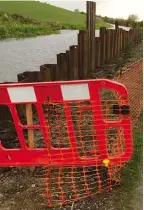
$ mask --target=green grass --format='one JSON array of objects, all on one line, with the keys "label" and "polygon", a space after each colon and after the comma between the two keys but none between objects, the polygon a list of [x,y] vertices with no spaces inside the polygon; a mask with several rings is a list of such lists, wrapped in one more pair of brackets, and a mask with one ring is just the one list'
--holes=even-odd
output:
[{"label": "green grass", "polygon": [[138,205],[136,209],[140,209],[140,202],[142,206],[142,190],[141,192],[142,184],[143,164],[143,119],[142,114],[136,126],[133,130],[133,140],[134,150],[132,159],[126,165],[122,170],[122,178],[122,183],[120,187],[116,187],[114,192],[115,202],[115,209],[120,210],[131,210],[135,209],[136,210],[133,206],[134,202]]},{"label": "green grass", "polygon": [[25,37],[32,37],[42,35],[54,34],[58,33],[58,31],[53,29],[52,31],[52,29],[45,26],[33,25],[13,25],[11,26],[0,26],[0,37],[1,39],[8,38],[13,38],[18,37],[16,38]]},{"label": "green grass", "polygon": [[[13,13],[20,14],[27,17],[30,17],[36,20],[41,21],[47,21],[60,23],[64,23],[76,25],[82,25],[84,26],[86,22],[86,16],[83,14],[77,13],[64,9],[54,6],[44,3],[42,3],[34,1],[0,1],[0,9],[4,11],[13,14]],[[98,18],[97,23],[97,25],[98,27],[102,25],[102,26],[107,25],[102,19]]]},{"label": "green grass", "polygon": [[[137,192],[137,187],[142,186],[142,182],[143,166],[143,118],[141,114],[137,127],[134,130],[133,134],[134,138],[134,152],[132,160],[130,161],[129,162],[123,170],[123,178],[124,182],[122,188],[121,186],[121,191],[119,191],[119,195],[122,199],[122,204],[120,204],[126,208],[123,209],[127,210],[131,210],[132,208],[132,200],[135,196],[135,201],[133,202],[137,201],[137,198],[141,203],[142,201],[142,191],[141,193],[139,189]],[[138,208],[139,210],[139,205]]]},{"label": "green grass", "polygon": [[128,191],[131,191],[134,187],[134,183],[135,185],[136,181],[139,181],[141,177],[143,161],[143,130],[142,128],[143,122],[142,120],[143,118],[141,114],[137,127],[136,127],[133,132],[134,140],[134,152],[132,160],[128,163],[126,169],[125,167],[123,173],[125,181],[125,186]]},{"label": "green grass", "polygon": [[51,25],[39,22],[40,21],[35,21],[35,20],[23,17],[24,16],[10,14],[2,11],[0,11],[0,37],[1,39],[10,38],[30,37],[41,35],[47,35],[52,34],[59,33],[58,27],[54,25]]},{"label": "green grass", "polygon": [[[84,14],[77,13],[67,10],[60,8],[44,3],[42,3],[34,1],[0,1],[0,38],[13,37],[25,37],[58,33],[60,29],[85,29],[86,27],[86,15]],[[110,25],[105,23],[102,19],[98,18],[97,19],[96,28],[103,27],[110,27]]]}]

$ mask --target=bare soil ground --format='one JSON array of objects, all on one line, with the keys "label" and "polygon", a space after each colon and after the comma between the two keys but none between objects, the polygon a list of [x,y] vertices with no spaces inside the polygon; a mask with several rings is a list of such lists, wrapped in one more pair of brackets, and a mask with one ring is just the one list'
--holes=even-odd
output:
[{"label": "bare soil ground", "polygon": [[[41,202],[40,191],[39,187],[40,183],[38,178],[39,174],[39,168],[37,168],[33,171],[30,170],[30,168],[0,168],[0,210],[30,210],[28,209],[36,210],[45,210],[50,208],[40,205]],[[142,210],[142,159],[138,157],[142,151],[138,149],[134,152],[137,152],[137,162],[138,168],[132,168],[128,166],[127,172],[129,172],[127,178],[122,181],[124,181],[122,185],[116,187],[110,192],[97,195],[94,195],[91,197],[64,207],[57,207],[52,209],[54,210],[58,209],[65,210],[102,210]],[[142,41],[137,43],[130,47],[117,58],[114,59],[100,68],[97,73],[92,73],[88,78],[103,78],[101,77],[113,78],[116,72],[124,66],[129,64],[142,58],[142,51],[143,45]],[[142,130],[140,130],[139,137],[139,141],[142,141]],[[132,179],[132,186],[129,186],[129,179]],[[137,170],[137,173],[131,173],[131,170]]]}]

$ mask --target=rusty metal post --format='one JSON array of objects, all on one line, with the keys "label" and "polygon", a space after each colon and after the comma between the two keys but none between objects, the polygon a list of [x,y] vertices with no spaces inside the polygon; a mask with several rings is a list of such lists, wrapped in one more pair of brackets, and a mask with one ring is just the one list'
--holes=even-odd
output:
[{"label": "rusty metal post", "polygon": [[87,76],[88,68],[88,36],[87,31],[83,30],[80,30],[78,36],[78,65],[79,75],[79,79],[83,79]]},{"label": "rusty metal post", "polygon": [[87,1],[87,22],[88,38],[88,62],[89,70],[90,72],[95,70],[95,36],[96,20],[96,4],[95,2]]}]

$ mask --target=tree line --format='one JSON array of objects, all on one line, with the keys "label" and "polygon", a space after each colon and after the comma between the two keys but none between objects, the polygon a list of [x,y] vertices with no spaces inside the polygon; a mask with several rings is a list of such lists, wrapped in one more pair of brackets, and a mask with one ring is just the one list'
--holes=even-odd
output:
[{"label": "tree line", "polygon": [[[138,27],[143,28],[143,21],[139,21],[139,19],[138,15],[134,14],[130,14],[127,19],[121,18],[114,18],[106,16],[104,16],[104,17],[100,15],[96,15],[96,17],[100,18],[104,21],[111,24],[115,24],[115,21],[118,21],[119,23],[119,25],[126,26],[134,27]],[[74,12],[83,14],[87,14],[83,11],[80,11],[79,9],[75,9]]]}]

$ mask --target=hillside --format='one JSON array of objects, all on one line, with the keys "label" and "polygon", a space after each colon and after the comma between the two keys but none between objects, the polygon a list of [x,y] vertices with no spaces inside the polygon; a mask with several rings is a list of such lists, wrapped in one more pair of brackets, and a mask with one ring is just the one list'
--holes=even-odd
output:
[{"label": "hillside", "polygon": [[[13,13],[20,14],[27,17],[30,17],[36,20],[41,21],[49,21],[61,23],[65,23],[77,25],[85,25],[85,15],[83,14],[77,13],[61,8],[44,3],[42,3],[35,1],[0,1],[0,9],[4,11],[12,14]],[[104,21],[100,19],[98,22],[98,27],[99,25],[100,24],[104,24]]]},{"label": "hillside", "polygon": [[[41,35],[45,35],[49,34],[58,33],[60,29],[84,29],[86,25],[86,16],[87,15],[74,12],[61,8],[50,5],[45,3],[41,3],[36,1],[0,1],[0,38],[13,37],[24,37]],[[98,28],[102,26],[107,27],[111,26],[110,25],[105,23],[101,18],[98,18],[96,24],[96,28]]]}]

